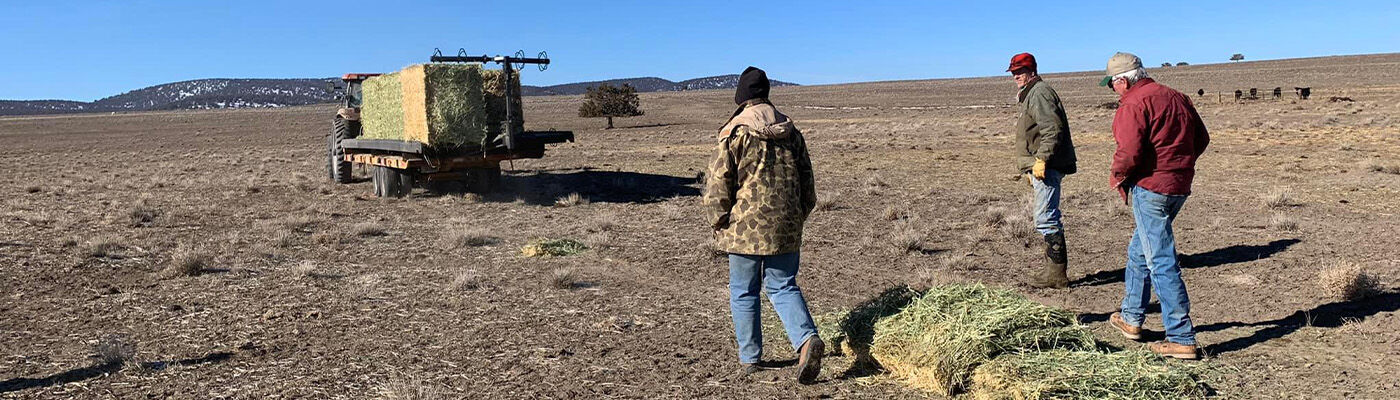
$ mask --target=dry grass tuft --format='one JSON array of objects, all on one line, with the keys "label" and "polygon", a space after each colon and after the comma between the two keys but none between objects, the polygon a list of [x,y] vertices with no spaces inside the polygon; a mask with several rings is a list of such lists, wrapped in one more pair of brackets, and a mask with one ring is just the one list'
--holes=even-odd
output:
[{"label": "dry grass tuft", "polygon": [[383,236],[387,234],[387,230],[380,224],[375,222],[364,222],[354,225],[352,228],[353,233],[358,236],[363,237]]},{"label": "dry grass tuft", "polygon": [[895,205],[887,206],[882,214],[882,218],[887,221],[894,221],[908,218],[908,210],[903,207]]},{"label": "dry grass tuft", "polygon": [[1336,300],[1353,301],[1362,299],[1378,293],[1380,289],[1380,282],[1378,278],[1367,271],[1360,264],[1344,261],[1336,261],[1320,272],[1318,283],[1321,288],[1328,297]]},{"label": "dry grass tuft", "polygon": [[589,200],[578,193],[575,192],[557,199],[554,204],[557,207],[569,207],[589,204]]},{"label": "dry grass tuft", "polygon": [[376,390],[380,398],[387,400],[444,400],[453,398],[444,388],[427,383],[419,378],[403,375],[392,378],[379,386]]},{"label": "dry grass tuft", "polygon": [[557,289],[573,289],[578,283],[578,276],[572,269],[566,268],[555,268],[550,275],[550,286]]},{"label": "dry grass tuft", "polygon": [[315,277],[319,274],[318,270],[318,266],[313,260],[303,260],[292,267],[291,271],[297,276],[305,278],[311,278]]},{"label": "dry grass tuft", "polygon": [[483,197],[479,194],[475,193],[464,193],[461,197],[462,201],[470,204],[474,204],[479,203],[483,201]]},{"label": "dry grass tuft", "polygon": [[477,289],[481,287],[482,277],[480,273],[475,269],[464,269],[456,274],[451,282],[451,288],[458,291],[467,291]]},{"label": "dry grass tuft", "polygon": [[891,234],[891,241],[896,251],[905,254],[922,251],[925,243],[924,235],[917,226],[915,222],[909,221],[898,225]]},{"label": "dry grass tuft", "polygon": [[101,365],[122,365],[135,363],[136,359],[137,346],[136,342],[127,335],[112,334],[104,336],[98,341],[94,347],[95,357]]},{"label": "dry grass tuft", "polygon": [[129,211],[128,216],[131,226],[136,227],[143,227],[152,225],[163,213],[160,209],[153,207],[143,201],[138,203]]},{"label": "dry grass tuft", "polygon": [[212,261],[212,256],[202,250],[190,248],[181,248],[176,250],[164,272],[168,276],[194,276],[203,272]]},{"label": "dry grass tuft", "polygon": [[696,247],[696,251],[702,258],[712,260],[726,259],[728,257],[728,253],[719,248],[714,240],[708,239],[706,240],[702,240]]},{"label": "dry grass tuft", "polygon": [[1008,208],[1000,206],[993,206],[987,208],[982,215],[982,221],[985,226],[999,227],[1003,225],[1007,222],[1007,217],[1011,211]]},{"label": "dry grass tuft", "polygon": [[621,219],[616,213],[610,212],[597,214],[590,218],[589,225],[586,229],[591,232],[612,232],[617,226],[617,222]]},{"label": "dry grass tuft", "polygon": [[83,245],[83,250],[89,257],[100,258],[115,258],[120,256],[119,252],[127,247],[117,238],[110,236],[103,236],[88,241]]},{"label": "dry grass tuft", "polygon": [[520,254],[525,257],[561,257],[574,255],[586,251],[589,247],[582,242],[572,239],[565,238],[561,239],[542,239],[536,240],[521,248]]},{"label": "dry grass tuft", "polygon": [[321,221],[306,215],[295,215],[293,216],[289,216],[279,220],[277,223],[291,231],[296,232],[309,233],[315,225]]},{"label": "dry grass tuft", "polygon": [[468,228],[456,230],[447,236],[451,245],[461,247],[477,247],[493,245],[501,242],[498,237],[492,236],[489,231],[484,228]]},{"label": "dry grass tuft", "polygon": [[888,185],[882,178],[879,174],[873,174],[868,176],[864,182],[864,185],[868,187],[887,187]]},{"label": "dry grass tuft", "polygon": [[585,238],[584,242],[591,247],[596,248],[606,248],[613,247],[615,243],[615,237],[612,233],[604,231],[589,233]]},{"label": "dry grass tuft", "polygon": [[840,193],[833,193],[831,194],[823,193],[818,195],[815,204],[814,211],[828,211],[836,209],[838,205],[838,200],[840,197]]},{"label": "dry grass tuft", "polygon": [[1297,206],[1299,204],[1294,198],[1290,190],[1279,188],[1274,188],[1267,193],[1263,199],[1265,205],[1270,208],[1283,208]]},{"label": "dry grass tuft", "polygon": [[1297,231],[1299,223],[1297,218],[1281,213],[1276,213],[1271,216],[1267,226],[1271,229],[1279,231]]}]

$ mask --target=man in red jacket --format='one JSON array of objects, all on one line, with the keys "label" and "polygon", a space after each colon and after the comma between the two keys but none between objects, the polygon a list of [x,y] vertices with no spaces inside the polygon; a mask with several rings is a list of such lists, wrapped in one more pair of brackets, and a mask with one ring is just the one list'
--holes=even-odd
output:
[{"label": "man in red jacket", "polygon": [[1198,358],[1194,329],[1189,315],[1190,303],[1177,259],[1172,223],[1189,195],[1197,160],[1207,147],[1209,140],[1207,129],[1188,97],[1149,78],[1137,56],[1119,52],[1110,59],[1101,86],[1109,86],[1120,95],[1120,103],[1113,120],[1112,129],[1117,146],[1111,166],[1111,184],[1126,201],[1130,198],[1136,228],[1129,244],[1125,273],[1125,294],[1119,313],[1111,314],[1109,323],[1130,339],[1140,340],[1146,305],[1154,292],[1158,295],[1167,341],[1150,344],[1151,350],[1164,356],[1186,359]]}]

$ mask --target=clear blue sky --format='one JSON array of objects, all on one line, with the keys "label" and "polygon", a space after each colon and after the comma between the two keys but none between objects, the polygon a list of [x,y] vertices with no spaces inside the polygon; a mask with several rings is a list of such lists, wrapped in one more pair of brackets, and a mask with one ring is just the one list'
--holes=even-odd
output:
[{"label": "clear blue sky", "polygon": [[767,69],[771,78],[806,84],[1000,75],[1011,55],[1025,50],[1037,55],[1043,72],[1100,69],[1115,50],[1132,51],[1153,65],[1163,62],[1215,63],[1242,52],[1249,60],[1400,51],[1400,1],[1170,1],[1064,2],[805,1],[697,2],[663,1],[567,2],[513,0],[427,1],[67,1],[0,0],[0,99],[67,99],[88,101],[155,84],[199,78],[236,77],[327,77],[349,72],[391,71],[412,63],[425,62],[435,46],[451,54],[460,46],[474,53],[503,54],[547,50],[556,63],[546,72],[527,71],[526,84],[540,85],[653,75],[674,80],[739,72],[749,64]]}]

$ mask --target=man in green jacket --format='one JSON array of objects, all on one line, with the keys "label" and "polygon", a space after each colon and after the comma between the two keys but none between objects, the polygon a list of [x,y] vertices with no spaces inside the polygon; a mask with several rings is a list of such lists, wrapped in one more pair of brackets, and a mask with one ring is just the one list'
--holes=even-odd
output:
[{"label": "man in green jacket", "polygon": [[1038,288],[1064,288],[1068,286],[1067,269],[1067,252],[1060,208],[1061,180],[1066,175],[1076,173],[1076,158],[1066,114],[1057,93],[1038,76],[1036,59],[1030,53],[1021,53],[1013,57],[1007,71],[1011,73],[1018,87],[1018,107],[1020,114],[1015,131],[1015,162],[1020,173],[1025,174],[1035,193],[1033,204],[1035,227],[1043,236],[1045,244],[1045,257],[1042,270],[1032,277],[1030,284]]}]

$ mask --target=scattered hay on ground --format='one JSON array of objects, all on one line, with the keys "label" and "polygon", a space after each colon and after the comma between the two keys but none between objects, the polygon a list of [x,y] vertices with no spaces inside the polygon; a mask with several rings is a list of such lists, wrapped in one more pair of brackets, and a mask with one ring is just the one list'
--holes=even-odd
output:
[{"label": "scattered hay on ground", "polygon": [[1092,334],[1078,323],[1074,313],[1037,303],[1009,290],[992,288],[979,284],[958,284],[934,288],[912,302],[901,311],[874,324],[874,337],[869,351],[879,364],[912,387],[940,394],[951,395],[966,388],[974,368],[1000,354],[1061,348],[1079,350],[1094,350],[1096,343]]},{"label": "scattered hay on ground", "polygon": [[574,255],[582,252],[588,249],[587,245],[577,240],[564,238],[565,239],[545,239],[537,240],[521,248],[521,255],[527,257],[558,257]]},{"label": "scattered hay on ground", "polygon": [[557,198],[554,204],[557,207],[566,207],[582,205],[586,205],[590,203],[589,199],[576,192]]},{"label": "scattered hay on ground", "polygon": [[972,396],[979,400],[1098,399],[1119,399],[1124,400],[1205,398],[1194,368],[1166,363],[1162,358],[1144,350],[1105,353],[1094,351],[1074,351],[1057,349],[1048,351],[1006,355],[987,362],[976,369],[972,379]]}]

